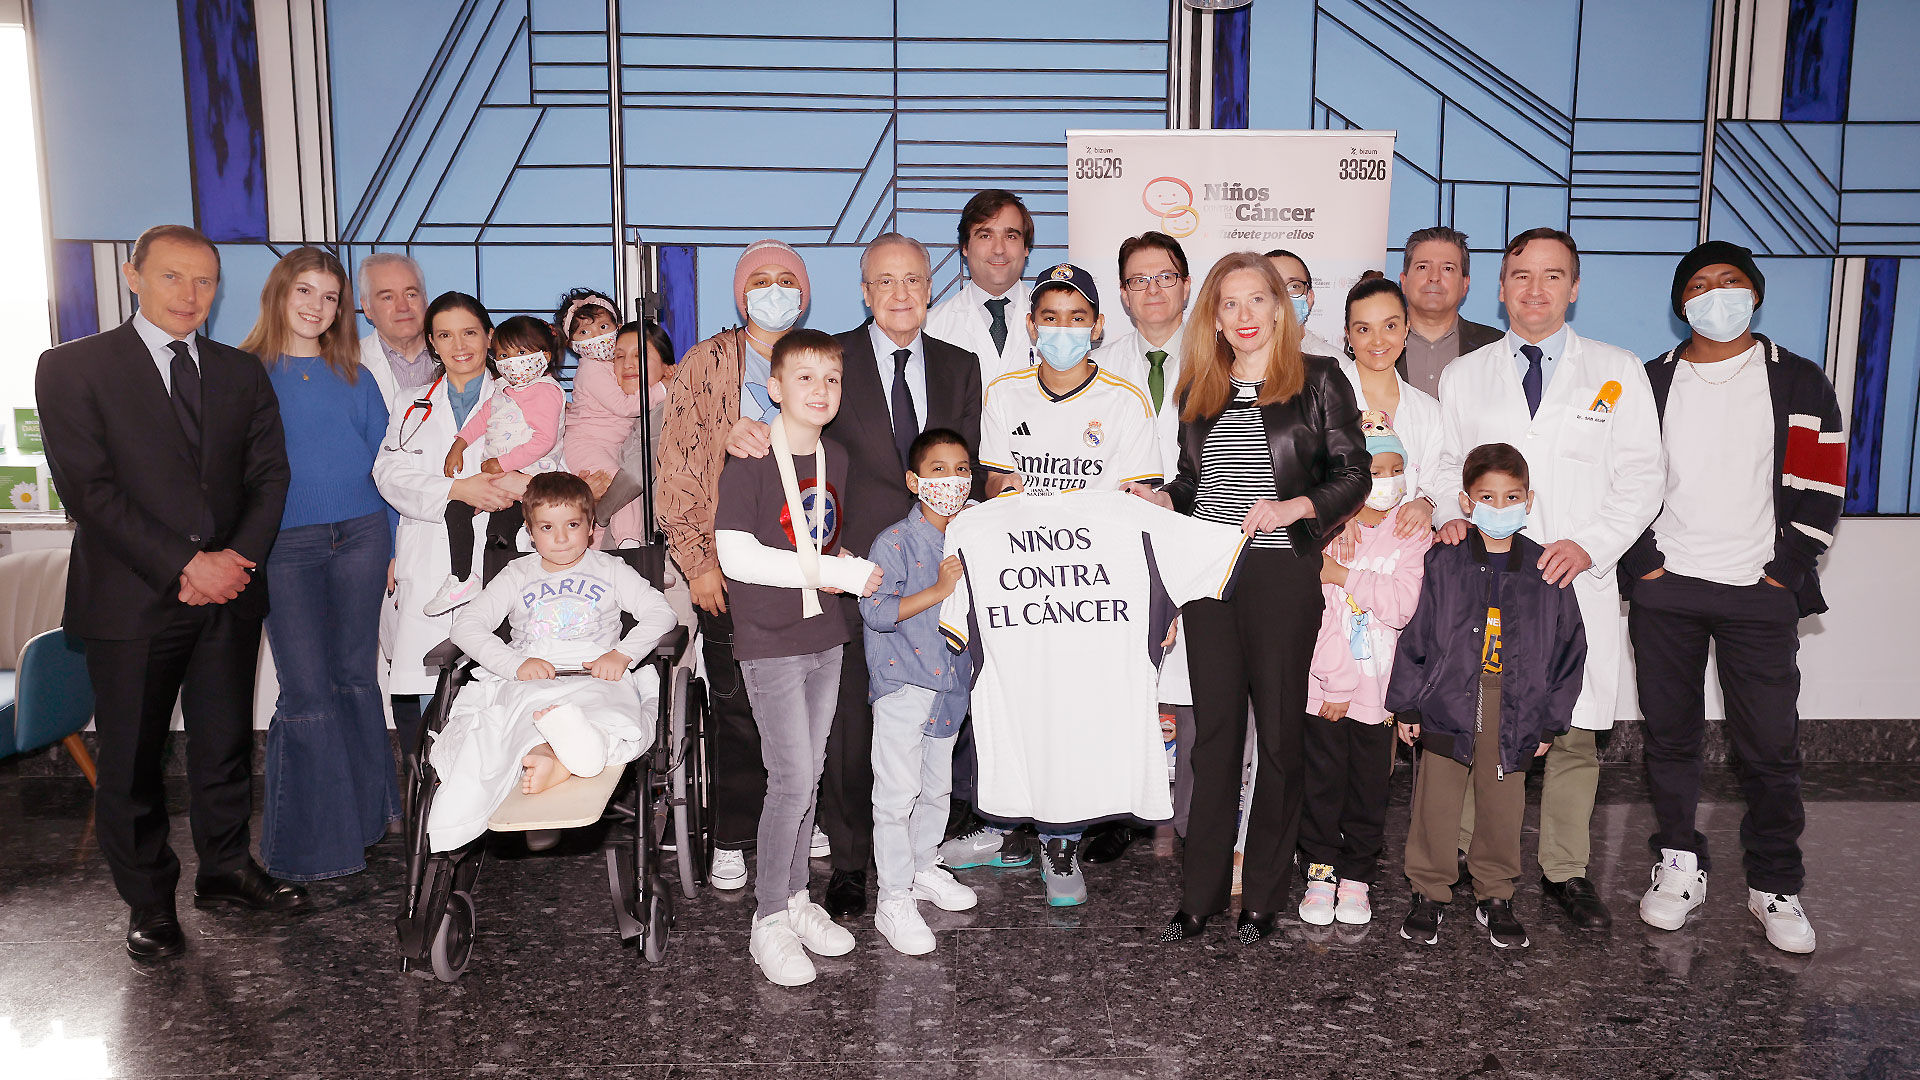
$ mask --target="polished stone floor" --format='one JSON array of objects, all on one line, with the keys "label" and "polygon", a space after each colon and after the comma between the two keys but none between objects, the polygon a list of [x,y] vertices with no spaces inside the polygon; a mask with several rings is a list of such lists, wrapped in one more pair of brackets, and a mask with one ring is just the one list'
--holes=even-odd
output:
[{"label": "polished stone floor", "polygon": [[1740,811],[1728,775],[1712,773],[1701,826],[1726,859],[1694,924],[1678,934],[1645,929],[1633,914],[1646,877],[1649,816],[1637,767],[1607,767],[1595,821],[1595,877],[1620,920],[1610,935],[1579,935],[1555,920],[1528,879],[1517,906],[1534,939],[1529,951],[1495,952],[1458,903],[1437,947],[1419,948],[1396,934],[1405,906],[1396,842],[1405,835],[1406,771],[1398,778],[1377,921],[1363,932],[1290,923],[1273,941],[1241,949],[1216,930],[1201,944],[1160,948],[1150,938],[1171,907],[1179,859],[1171,837],[1138,844],[1120,863],[1090,869],[1093,902],[1081,909],[1047,910],[1035,871],[964,871],[983,899],[974,913],[931,915],[941,947],[920,959],[895,955],[862,918],[853,955],[821,962],[818,982],[793,991],[767,985],[747,958],[748,893],[708,894],[683,902],[666,963],[652,968],[612,935],[603,860],[586,830],[545,856],[502,854],[479,881],[479,940],[466,978],[451,986],[400,971],[391,926],[402,874],[396,845],[376,848],[366,873],[315,887],[320,911],[296,925],[182,908],[190,952],[159,968],[136,967],[121,948],[125,920],[93,841],[84,783],[28,777],[0,764],[0,1077],[798,1077],[1154,1077],[1218,1080],[1240,1077],[1643,1077],[1890,1078],[1920,1074],[1920,767],[1810,767],[1807,904],[1821,937],[1816,955],[1796,958],[1771,950],[1745,909],[1735,852]]}]

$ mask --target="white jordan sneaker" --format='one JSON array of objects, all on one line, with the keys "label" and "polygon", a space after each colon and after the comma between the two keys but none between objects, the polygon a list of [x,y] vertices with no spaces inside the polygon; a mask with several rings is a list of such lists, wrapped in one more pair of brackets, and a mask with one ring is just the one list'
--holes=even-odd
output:
[{"label": "white jordan sneaker", "polygon": [[1660,861],[1651,871],[1651,885],[1641,900],[1639,910],[1642,921],[1651,926],[1665,930],[1679,930],[1684,926],[1690,914],[1704,904],[1706,892],[1706,873],[1698,868],[1697,855],[1693,852],[1662,848]]},{"label": "white jordan sneaker", "polygon": [[1797,894],[1766,893],[1750,888],[1748,906],[1750,912],[1762,922],[1768,940],[1773,946],[1785,952],[1797,954],[1807,954],[1815,951],[1816,939],[1815,932],[1804,912]]}]

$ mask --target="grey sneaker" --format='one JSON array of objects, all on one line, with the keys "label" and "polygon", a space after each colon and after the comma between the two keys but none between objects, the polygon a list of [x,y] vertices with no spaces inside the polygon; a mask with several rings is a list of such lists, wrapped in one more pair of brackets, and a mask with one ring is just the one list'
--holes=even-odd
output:
[{"label": "grey sneaker", "polygon": [[1043,843],[1041,855],[1041,869],[1046,888],[1048,905],[1054,907],[1078,906],[1086,903],[1088,894],[1079,859],[1080,840],[1076,838],[1051,838]]},{"label": "grey sneaker", "polygon": [[981,866],[1014,867],[1028,865],[1033,859],[1024,842],[1024,837],[1017,832],[1003,833],[984,827],[945,842],[938,848],[937,855],[940,864],[950,869],[964,869]]}]

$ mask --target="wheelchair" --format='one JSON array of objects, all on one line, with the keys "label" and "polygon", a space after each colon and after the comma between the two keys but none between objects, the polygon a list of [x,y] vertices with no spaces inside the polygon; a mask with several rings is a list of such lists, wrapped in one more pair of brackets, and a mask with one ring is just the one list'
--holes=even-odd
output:
[{"label": "wheelchair", "polygon": [[[407,884],[396,924],[403,970],[425,969],[442,982],[458,981],[471,961],[476,922],[475,889],[483,864],[488,833],[563,829],[612,821],[605,849],[608,883],[619,937],[652,964],[665,958],[674,905],[663,871],[669,845],[676,858],[681,892],[692,899],[711,864],[712,846],[708,820],[706,746],[707,701],[703,681],[674,663],[690,645],[688,629],[678,626],[633,668],[651,667],[658,675],[659,689],[652,745],[632,762],[594,777],[573,777],[536,796],[516,791],[491,815],[487,833],[452,851],[432,851],[426,826],[439,780],[433,766],[432,741],[448,724],[455,696],[473,680],[477,665],[448,640],[427,655],[426,666],[439,669],[436,691],[423,714],[419,740],[408,758],[403,796],[404,837],[408,847]],[[612,550],[658,589],[665,579],[666,551],[657,546]],[[486,581],[522,551],[488,548],[482,561]],[[623,614],[623,631],[632,628],[632,617]]]}]

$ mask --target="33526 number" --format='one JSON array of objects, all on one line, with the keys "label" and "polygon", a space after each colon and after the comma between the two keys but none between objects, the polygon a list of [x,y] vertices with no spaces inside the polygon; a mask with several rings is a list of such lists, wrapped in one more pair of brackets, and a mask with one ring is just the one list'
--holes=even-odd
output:
[{"label": "33526 number", "polygon": [[1116,157],[1092,157],[1088,158],[1075,158],[1075,179],[1102,179],[1122,177],[1122,160]]},{"label": "33526 number", "polygon": [[1385,180],[1387,176],[1387,161],[1383,158],[1363,159],[1349,158],[1340,160],[1339,180]]}]

